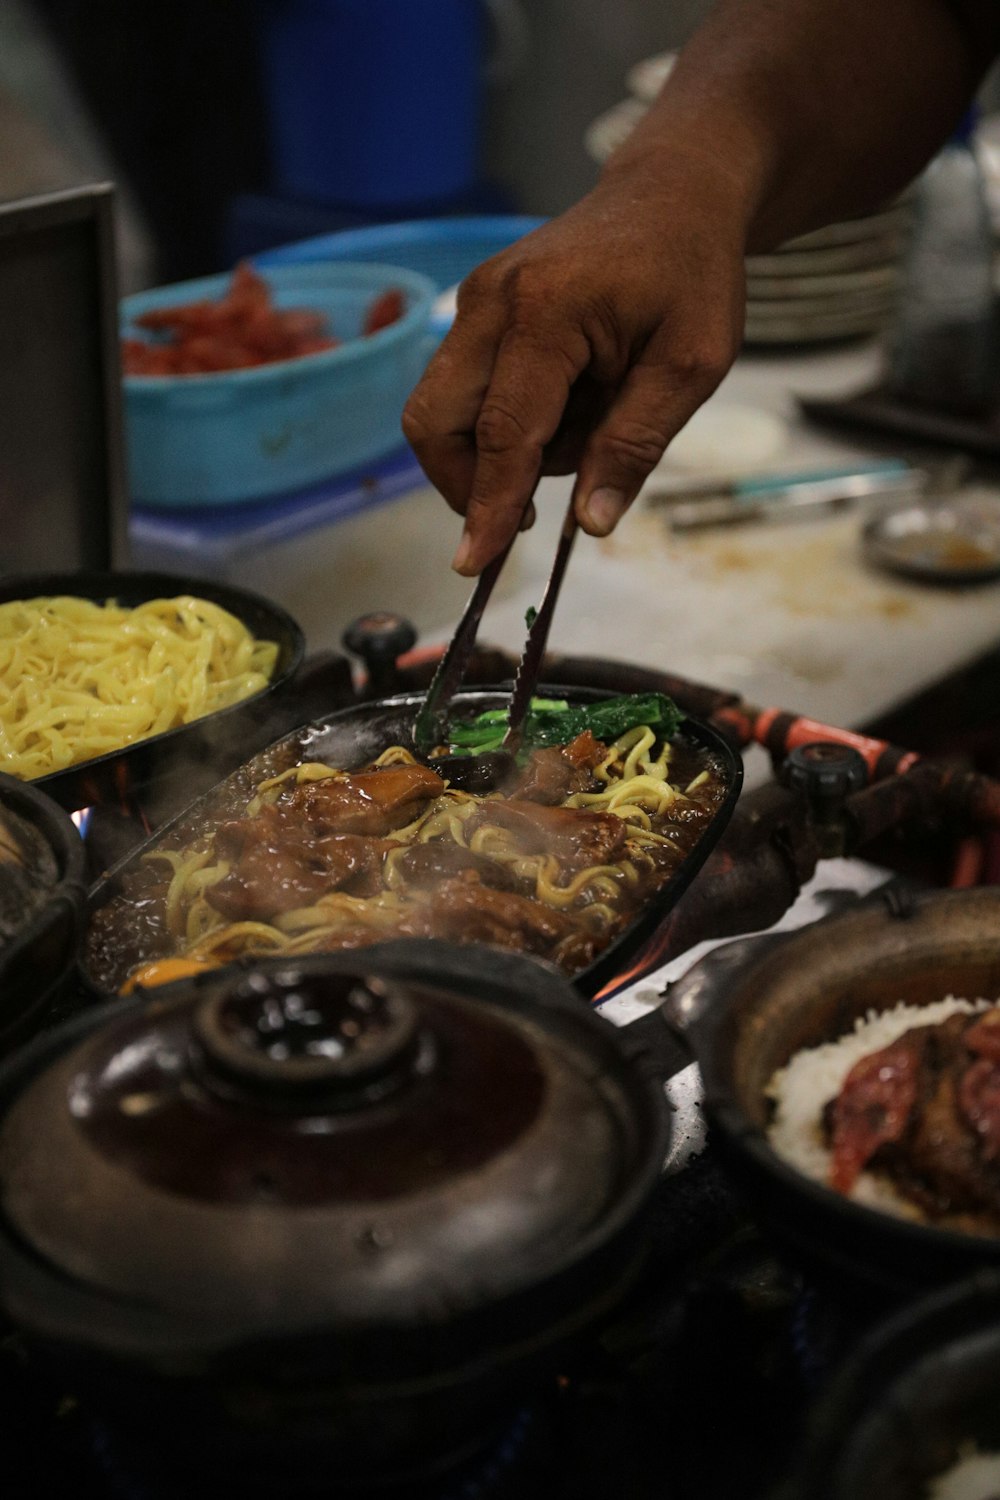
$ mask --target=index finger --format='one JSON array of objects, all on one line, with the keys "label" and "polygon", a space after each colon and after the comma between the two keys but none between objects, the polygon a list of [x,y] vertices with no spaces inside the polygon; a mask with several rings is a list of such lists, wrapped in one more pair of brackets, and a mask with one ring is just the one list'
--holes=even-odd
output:
[{"label": "index finger", "polygon": [[453,564],[457,571],[470,576],[479,573],[503,548],[516,533],[542,473],[545,447],[559,428],[574,381],[589,363],[590,349],[583,335],[571,342],[554,338],[542,328],[531,330],[513,328],[503,337],[475,425],[475,465],[467,501],[465,531]]},{"label": "index finger", "polygon": [[440,491],[451,508],[464,515],[473,481],[476,462],[475,426],[491,377],[504,323],[499,313],[479,309],[473,314],[460,313],[407,401],[402,420],[403,432],[432,484]]}]

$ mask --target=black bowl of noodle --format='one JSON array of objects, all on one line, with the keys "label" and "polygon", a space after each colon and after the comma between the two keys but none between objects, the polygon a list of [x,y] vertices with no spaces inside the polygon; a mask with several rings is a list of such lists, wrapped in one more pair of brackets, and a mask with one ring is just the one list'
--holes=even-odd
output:
[{"label": "black bowl of noodle", "polygon": [[128,810],[168,784],[177,788],[172,807],[181,806],[206,784],[203,780],[183,789],[206,766],[214,768],[213,779],[274,735],[276,701],[284,694],[304,655],[304,640],[298,625],[282,608],[249,591],[208,581],[152,572],[84,573],[14,576],[0,582],[0,723],[3,734],[0,770],[38,786],[69,812],[104,803]]},{"label": "black bowl of noodle", "polygon": [[61,1002],[72,988],[86,902],[84,844],[68,816],[37,789],[0,774],[0,1052],[6,1052],[22,1042],[57,1014]]},{"label": "black bowl of noodle", "polygon": [[1000,890],[989,888],[901,897],[895,888],[792,934],[745,940],[701,961],[671,995],[668,1005],[698,1057],[714,1139],[760,1215],[800,1261],[820,1275],[905,1296],[1000,1261]]}]

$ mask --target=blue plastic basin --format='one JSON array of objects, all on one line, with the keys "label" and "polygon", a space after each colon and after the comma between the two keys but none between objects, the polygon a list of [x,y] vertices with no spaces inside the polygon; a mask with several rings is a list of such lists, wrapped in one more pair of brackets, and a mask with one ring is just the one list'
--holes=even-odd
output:
[{"label": "blue plastic basin", "polygon": [[463,280],[474,268],[544,223],[544,218],[516,215],[474,215],[457,217],[413,220],[368,226],[321,235],[263,252],[254,262],[260,267],[310,263],[318,260],[383,261],[408,268],[432,279],[440,293]]},{"label": "blue plastic basin", "polygon": [[[142,505],[186,508],[242,502],[292,492],[363,466],[401,446],[400,418],[406,398],[422,372],[434,341],[427,328],[436,289],[430,279],[405,268],[386,265],[317,262],[264,269],[278,308],[304,307],[326,313],[332,334],[346,342],[336,349],[250,369],[189,376],[125,376],[124,389],[131,497]],[[132,321],[144,311],[223,294],[230,277],[217,275],[128,297],[121,305],[121,334],[140,336]],[[405,292],[405,313],[399,321],[368,337],[360,336],[365,312],[378,295],[393,286]]]}]

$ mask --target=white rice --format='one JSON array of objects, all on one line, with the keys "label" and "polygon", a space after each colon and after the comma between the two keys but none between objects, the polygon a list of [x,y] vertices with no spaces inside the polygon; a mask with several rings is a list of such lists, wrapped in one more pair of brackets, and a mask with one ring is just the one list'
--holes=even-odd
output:
[{"label": "white rice", "polygon": [[963,1452],[959,1460],[949,1469],[935,1478],[927,1492],[927,1500],[993,1500],[1000,1492],[1000,1453],[980,1451],[971,1443]]},{"label": "white rice", "polygon": [[[777,1106],[767,1133],[772,1148],[796,1169],[827,1185],[833,1158],[824,1138],[822,1116],[825,1105],[839,1093],[849,1071],[861,1058],[887,1046],[914,1026],[936,1024],[959,1012],[972,1013],[993,1008],[998,1003],[980,999],[974,1001],[948,996],[944,1000],[920,1007],[901,1002],[890,1011],[872,1011],[855,1022],[854,1029],[836,1041],[801,1050],[771,1078],[764,1092]],[[850,1198],[915,1221],[924,1218],[919,1208],[896,1191],[890,1183],[872,1172],[862,1172],[850,1194]]]}]

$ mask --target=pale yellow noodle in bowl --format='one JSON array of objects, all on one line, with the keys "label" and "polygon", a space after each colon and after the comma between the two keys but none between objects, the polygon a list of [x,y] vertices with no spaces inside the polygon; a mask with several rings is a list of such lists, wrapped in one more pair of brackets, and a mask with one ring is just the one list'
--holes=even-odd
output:
[{"label": "pale yellow noodle in bowl", "polygon": [[0,771],[31,780],[186,724],[248,698],[264,688],[273,674],[279,652],[276,643],[256,639],[241,621],[214,603],[188,595],[152,600],[132,608],[70,596],[39,597],[0,604]]}]

